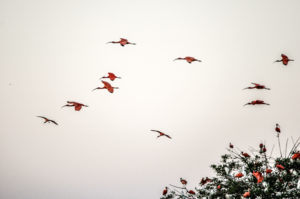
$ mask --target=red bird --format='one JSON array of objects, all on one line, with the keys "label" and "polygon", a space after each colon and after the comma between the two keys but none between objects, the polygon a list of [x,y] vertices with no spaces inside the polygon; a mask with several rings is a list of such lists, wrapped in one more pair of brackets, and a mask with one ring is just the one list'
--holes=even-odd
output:
[{"label": "red bird", "polygon": [[187,181],[185,179],[181,178],[180,177],[180,182],[184,185],[188,184],[187,183]]},{"label": "red bird", "polygon": [[246,192],[243,194],[244,199],[245,198],[251,197],[250,196],[250,191]]},{"label": "red bird", "polygon": [[272,172],[272,169],[266,169],[266,172],[267,174]]},{"label": "red bird", "polygon": [[118,87],[112,87],[111,84],[105,81],[103,81],[101,82],[105,85],[102,87],[98,87],[92,90],[93,91],[97,89],[106,89],[111,93],[115,92],[114,91],[114,89],[118,89]]},{"label": "red bird", "polygon": [[127,40],[128,39],[120,38],[120,41],[111,41],[106,43],[114,43],[112,44],[118,43],[123,47],[128,44],[135,45],[136,45],[136,43],[132,43]]},{"label": "red bird", "polygon": [[167,138],[172,139],[170,136],[160,131],[156,130],[150,130],[158,133],[160,134],[156,137],[158,138],[162,136],[166,136]]},{"label": "red bird", "polygon": [[235,175],[236,178],[240,178],[244,176],[242,173],[239,173]]},{"label": "red bird", "polygon": [[250,83],[254,85],[253,87],[247,87],[242,90],[249,89],[263,89],[270,90],[270,88],[267,88],[263,85],[256,83]]},{"label": "red bird", "polygon": [[294,160],[300,159],[300,152],[299,151],[295,153],[294,153],[292,157],[293,161]]},{"label": "red bird", "polygon": [[221,185],[219,185],[218,184],[217,189],[221,189]]},{"label": "red bird", "polygon": [[251,156],[247,153],[241,152],[241,153],[245,158],[249,158]]},{"label": "red bird", "polygon": [[252,175],[256,177],[257,181],[257,183],[261,183],[263,180],[264,179],[261,172],[254,172],[254,170],[252,174],[254,174]]},{"label": "red bird", "polygon": [[189,190],[188,193],[194,195],[196,194],[193,190]]},{"label": "red bird", "polygon": [[277,122],[276,125],[275,130],[277,133],[277,137],[279,137],[279,135],[281,132],[280,126]]},{"label": "red bird", "polygon": [[234,144],[233,146],[230,142],[229,146],[230,148],[234,148]]},{"label": "red bird", "polygon": [[250,105],[264,105],[262,104],[266,105],[270,105],[270,104],[263,102],[265,101],[259,100],[256,100],[252,101],[248,103],[247,103],[243,106]]},{"label": "red bird", "polygon": [[212,181],[210,178],[206,177],[207,178],[202,178],[200,183],[202,184],[200,185],[206,185],[204,184],[208,183]]},{"label": "red bird", "polygon": [[67,101],[68,104],[67,104],[63,106],[62,107],[62,108],[67,106],[68,107],[73,107],[74,105],[75,111],[80,111],[83,106],[85,107],[89,107],[88,106],[77,102],[71,101]]},{"label": "red bird", "polygon": [[48,123],[52,122],[53,124],[58,125],[58,123],[53,120],[51,120],[43,116],[36,116],[42,118],[45,120],[44,123]]},{"label": "red bird", "polygon": [[195,59],[197,58],[186,56],[188,57],[181,58],[181,57],[174,59],[174,61],[177,60],[185,60],[189,63],[191,63],[195,61],[202,62],[201,60]]},{"label": "red bird", "polygon": [[284,54],[281,54],[282,59],[281,60],[277,60],[274,62],[282,62],[284,65],[288,65],[289,60],[290,61],[294,61],[294,60],[287,58],[289,57]]},{"label": "red bird", "polygon": [[108,78],[112,81],[113,81],[117,78],[121,79],[121,77],[117,77],[114,73],[109,72],[108,75],[109,76],[104,76],[101,78]]},{"label": "red bird", "polygon": [[285,168],[285,167],[279,164],[276,164],[276,167],[281,170],[284,170]]},{"label": "red bird", "polygon": [[165,196],[168,192],[168,187],[164,187],[166,188],[164,189],[162,194]]}]

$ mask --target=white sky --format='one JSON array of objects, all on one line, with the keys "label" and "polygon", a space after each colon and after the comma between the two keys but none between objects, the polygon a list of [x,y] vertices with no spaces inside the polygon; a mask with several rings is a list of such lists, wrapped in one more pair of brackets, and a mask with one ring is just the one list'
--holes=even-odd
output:
[{"label": "white sky", "polygon": [[[275,123],[281,123],[283,143],[287,137],[298,137],[300,117],[300,68],[297,61],[299,57],[300,36],[300,1],[296,0],[234,0],[222,1],[182,0],[120,1],[112,0],[76,1],[0,0],[0,89],[1,93],[0,130],[0,198],[13,199],[87,199],[150,199],[159,198],[165,185],[179,183],[179,177],[187,178],[189,188],[194,188],[202,177],[213,175],[209,165],[218,161],[230,141],[246,151],[251,146],[256,147],[260,141],[266,141],[269,151],[276,140],[274,131]],[[104,90],[90,91],[101,84],[99,78],[111,71],[122,77],[111,84],[120,88],[111,94]],[[90,106],[77,112],[70,108],[61,109],[67,100],[82,102]],[[242,107],[245,102],[261,98],[272,105],[268,107]],[[270,87],[271,91],[241,90],[252,82],[258,82]],[[112,40],[117,41],[121,36],[138,45],[124,47],[105,43]],[[280,63],[272,63],[283,53],[296,60],[285,67]],[[194,56],[204,62],[188,64],[184,61],[172,62],[175,57]],[[59,122],[59,126],[45,124],[35,115],[44,115]],[[149,129],[157,129],[168,133],[173,139],[156,139],[156,134]]]}]

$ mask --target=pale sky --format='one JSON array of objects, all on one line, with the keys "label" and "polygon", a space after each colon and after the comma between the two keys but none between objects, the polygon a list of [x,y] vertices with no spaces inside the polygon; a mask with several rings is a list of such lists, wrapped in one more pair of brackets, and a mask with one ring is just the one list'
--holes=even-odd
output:
[{"label": "pale sky", "polygon": [[[49,1],[29,0],[0,0],[0,89],[1,93],[0,130],[0,198],[11,199],[150,199],[159,198],[165,185],[178,184],[180,176],[187,179],[189,188],[193,189],[202,178],[214,174],[208,166],[219,161],[220,155],[225,153],[229,141],[244,150],[258,146],[260,141],[266,141],[268,151],[276,142],[275,123],[280,123],[282,130],[282,143],[287,137],[299,137],[300,109],[300,66],[300,38],[300,0],[211,0],[207,1],[201,0],[142,0],[138,1],[96,0],[53,0]],[[112,85],[120,88],[112,94],[104,90],[90,91],[103,83],[98,79],[108,73],[112,72],[123,78],[113,81]],[[78,101],[90,106],[77,112],[72,108],[61,108],[67,100]],[[243,90],[251,82],[265,84],[271,91]],[[266,100],[271,106],[243,107],[244,104],[255,99]],[[296,60],[287,66],[273,62],[280,58],[281,52]],[[105,44],[109,41],[117,41],[122,37],[138,44],[122,47],[116,44]],[[203,61],[189,64],[184,61],[172,61],[178,57],[192,56]],[[157,134],[150,129],[160,130],[172,136],[172,140],[164,138],[156,139]],[[44,123],[37,115],[46,116],[57,121],[59,126]],[[278,147],[273,153],[278,155]]]}]

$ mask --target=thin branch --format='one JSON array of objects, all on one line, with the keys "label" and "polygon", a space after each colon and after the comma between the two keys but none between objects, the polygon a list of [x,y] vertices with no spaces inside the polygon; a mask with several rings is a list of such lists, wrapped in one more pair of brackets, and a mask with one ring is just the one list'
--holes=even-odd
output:
[{"label": "thin branch", "polygon": [[285,149],[285,159],[286,157],[287,148],[288,142],[288,137],[287,139]]},{"label": "thin branch", "polygon": [[278,138],[278,142],[280,154],[281,156],[280,157],[282,158],[282,154],[280,142],[279,136],[276,138]]}]

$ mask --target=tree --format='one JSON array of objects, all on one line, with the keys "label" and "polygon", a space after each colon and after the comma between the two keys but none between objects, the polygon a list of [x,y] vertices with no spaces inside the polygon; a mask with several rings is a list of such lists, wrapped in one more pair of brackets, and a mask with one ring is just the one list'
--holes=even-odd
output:
[{"label": "tree", "polygon": [[228,150],[227,148],[228,153],[221,156],[221,161],[217,164],[210,165],[211,167],[216,174],[216,176],[211,179],[207,177],[201,180],[198,187],[195,187],[194,195],[185,185],[178,186],[172,185],[168,188],[168,192],[160,198],[163,199],[183,199],[222,198],[231,198],[238,199],[242,198],[281,199],[285,198],[294,199],[300,198],[300,152],[297,150],[300,144],[300,136],[293,144],[292,148],[288,154],[286,154],[288,139],[286,143],[285,154],[283,157],[280,142],[279,133],[277,134],[280,152],[280,156],[276,158],[272,158],[273,147],[269,156],[267,156],[267,147],[261,142],[257,148],[257,149],[252,148],[249,153],[251,154],[243,152],[230,143]]}]

